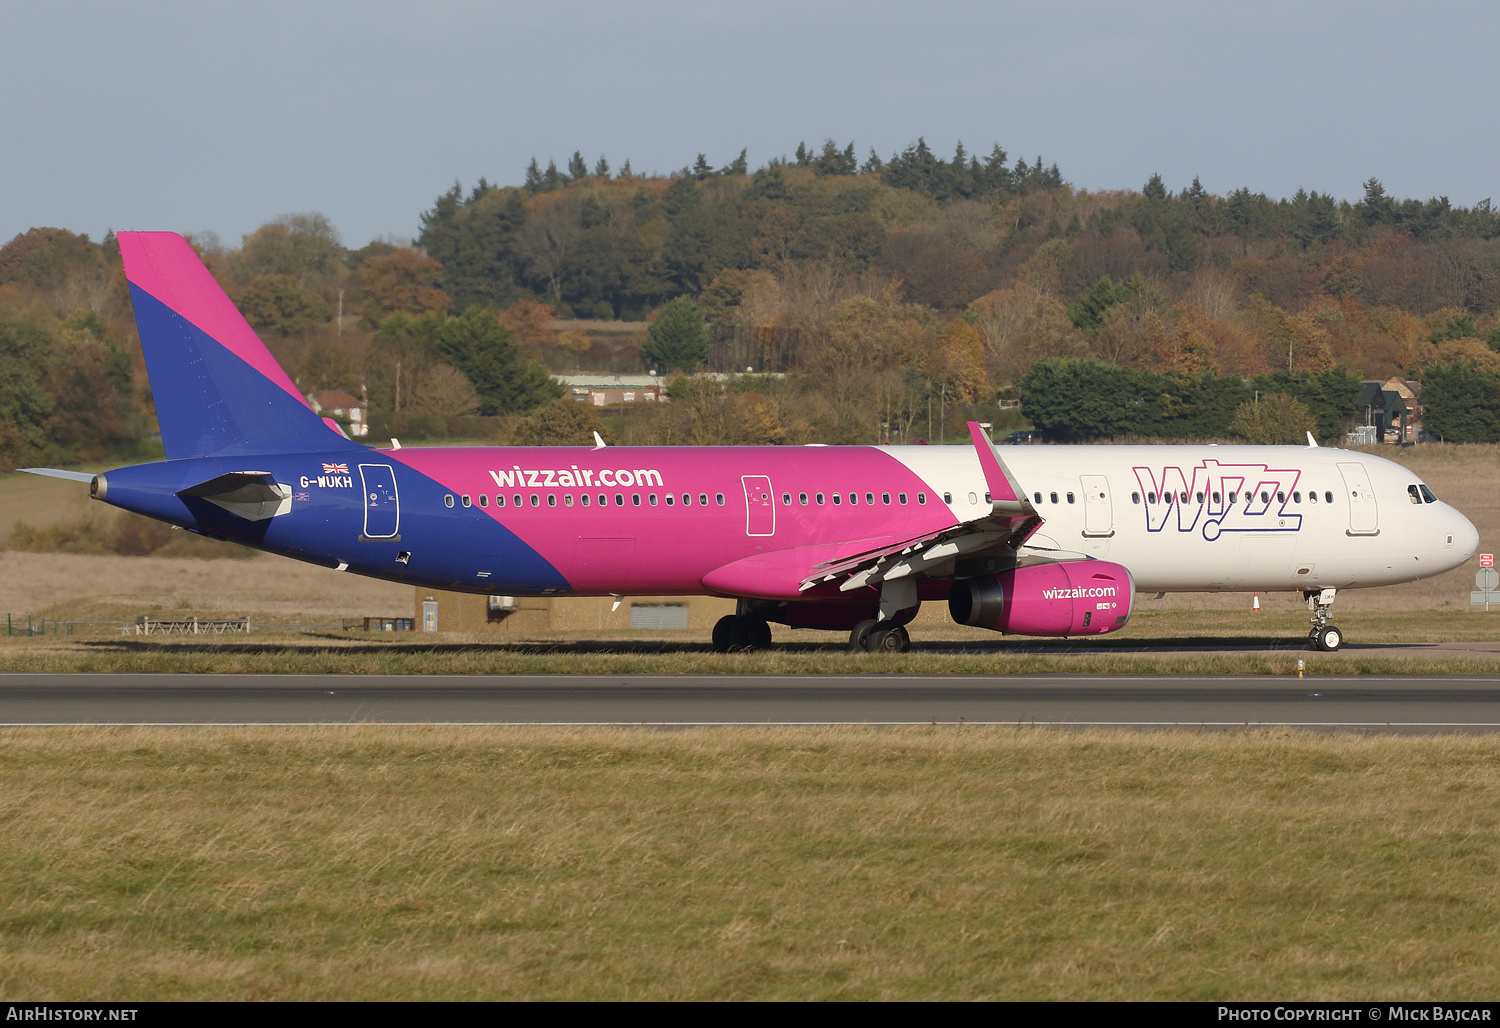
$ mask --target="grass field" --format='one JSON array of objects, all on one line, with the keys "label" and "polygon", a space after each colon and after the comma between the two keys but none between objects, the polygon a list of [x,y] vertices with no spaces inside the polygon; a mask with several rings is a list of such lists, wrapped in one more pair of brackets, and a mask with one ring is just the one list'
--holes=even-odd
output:
[{"label": "grass field", "polygon": [[655,998],[1241,999],[1487,999],[1500,979],[1500,738],[1321,737],[1303,733],[1123,734],[1006,729],[629,731],[545,729],[435,729],[362,726],[324,729],[35,729],[0,733],[0,1000]]}]

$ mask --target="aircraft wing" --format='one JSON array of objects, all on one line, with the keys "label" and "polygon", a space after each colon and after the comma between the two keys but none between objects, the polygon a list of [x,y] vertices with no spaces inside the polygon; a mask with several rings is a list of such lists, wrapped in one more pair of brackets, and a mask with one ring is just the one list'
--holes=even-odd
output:
[{"label": "aircraft wing", "polygon": [[1006,545],[1017,547],[1039,528],[1044,521],[1010,472],[983,428],[976,422],[967,423],[984,473],[992,507],[988,515],[941,530],[815,566],[799,585],[800,592],[841,579],[840,591],[848,591],[919,573],[958,556],[979,555]]}]

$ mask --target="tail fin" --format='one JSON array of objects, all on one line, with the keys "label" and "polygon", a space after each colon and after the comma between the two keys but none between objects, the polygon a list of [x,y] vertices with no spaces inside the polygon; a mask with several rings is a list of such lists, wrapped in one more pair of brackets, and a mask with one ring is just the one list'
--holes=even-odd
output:
[{"label": "tail fin", "polygon": [[323,451],[360,447],[315,413],[181,235],[163,232],[120,232],[118,238],[167,457],[173,459],[223,453],[245,454]]}]

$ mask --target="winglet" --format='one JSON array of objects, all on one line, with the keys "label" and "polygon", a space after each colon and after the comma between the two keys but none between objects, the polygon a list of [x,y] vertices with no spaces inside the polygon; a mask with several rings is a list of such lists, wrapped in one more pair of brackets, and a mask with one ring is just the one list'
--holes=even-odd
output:
[{"label": "winglet", "polygon": [[1009,516],[1028,516],[1037,514],[1035,509],[1005,465],[983,427],[978,422],[968,422],[968,426],[984,473],[994,513]]},{"label": "winglet", "polygon": [[1318,448],[1319,445],[1310,431],[1307,431],[1306,434],[1309,448]]},{"label": "winglet", "polygon": [[605,448],[607,444],[605,443],[600,434],[596,431],[594,431],[593,436],[595,443],[594,450]]}]

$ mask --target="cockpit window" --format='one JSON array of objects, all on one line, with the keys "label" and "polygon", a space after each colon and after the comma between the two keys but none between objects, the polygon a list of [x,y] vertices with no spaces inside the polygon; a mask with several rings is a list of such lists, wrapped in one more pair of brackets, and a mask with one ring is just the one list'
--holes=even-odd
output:
[{"label": "cockpit window", "polygon": [[1417,485],[1413,484],[1408,486],[1408,491],[1410,502],[1416,505],[1420,505],[1423,501]]},{"label": "cockpit window", "polygon": [[1438,502],[1434,493],[1425,484],[1421,484],[1419,487],[1421,493],[1426,503],[1434,503]]}]

